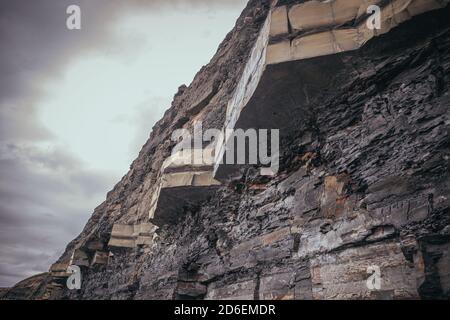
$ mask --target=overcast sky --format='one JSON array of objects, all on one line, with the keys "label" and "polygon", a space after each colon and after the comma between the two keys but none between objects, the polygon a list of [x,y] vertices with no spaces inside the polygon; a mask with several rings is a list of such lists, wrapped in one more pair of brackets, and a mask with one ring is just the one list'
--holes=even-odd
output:
[{"label": "overcast sky", "polygon": [[[106,194],[125,173],[149,135],[151,128],[169,106],[175,92],[181,84],[189,84],[202,65],[207,64],[245,6],[246,0],[32,0],[0,0],[0,287],[6,287],[34,274],[47,271],[50,264],[56,260],[70,240],[78,235],[96,206],[105,200]],[[70,3],[81,6],[82,30],[67,30],[66,25],[66,8]]]}]

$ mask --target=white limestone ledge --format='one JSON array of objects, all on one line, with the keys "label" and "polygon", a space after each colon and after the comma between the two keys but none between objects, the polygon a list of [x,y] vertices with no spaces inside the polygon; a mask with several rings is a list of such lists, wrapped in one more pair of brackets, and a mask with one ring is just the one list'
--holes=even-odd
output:
[{"label": "white limestone ledge", "polygon": [[179,151],[167,159],[162,166],[160,179],[159,179],[154,191],[149,214],[150,221],[155,225],[160,227],[166,224],[174,223],[183,212],[189,208],[197,206],[206,199],[220,186],[220,182],[213,178],[213,169],[212,165],[214,157],[214,153],[213,149],[195,150],[189,151]]},{"label": "white limestone ledge", "polygon": [[67,272],[67,268],[69,267],[69,264],[67,263],[54,263],[50,268],[49,272],[52,278],[55,279],[63,278],[67,278],[71,275]]},{"label": "white limestone ledge", "polygon": [[[274,64],[288,61],[304,59],[349,51],[358,49],[371,39],[388,32],[393,28],[417,15],[433,10],[445,7],[448,3],[443,0],[394,0],[390,1],[380,0],[334,0],[330,1],[310,1],[290,6],[280,6],[273,9],[271,16],[271,25],[270,32],[271,42],[267,48],[266,64]],[[377,5],[381,7],[381,29],[369,29],[367,23],[369,16],[366,11],[370,5]]]},{"label": "white limestone ledge", "polygon": [[112,231],[110,240],[108,244],[109,249],[112,250],[119,248],[136,248],[139,246],[151,246],[153,242],[154,237],[157,227],[150,223],[145,223],[133,225],[119,224],[114,224]]},{"label": "white limestone ledge", "polygon": [[[180,151],[175,153],[166,159],[161,168],[160,176],[155,185],[153,190],[149,218],[150,222],[137,224],[130,224],[116,223],[113,227],[108,245],[108,249],[114,252],[123,249],[145,248],[143,250],[151,250],[157,237],[156,231],[163,225],[173,223],[184,211],[188,206],[195,206],[208,197],[220,184],[212,175],[212,167],[214,156],[214,150],[205,148],[207,149]],[[106,260],[103,256],[94,256],[93,263],[100,263]],[[85,256],[78,254],[74,257],[81,263],[85,263]]]},{"label": "white limestone ledge", "polygon": [[84,268],[91,268],[96,266],[107,265],[110,257],[110,252],[103,250],[103,245],[99,242],[91,242],[73,250],[70,259],[62,262],[53,264],[50,268],[49,272],[52,278],[56,280],[64,278],[68,278],[71,274],[67,272],[69,266],[76,266]]}]

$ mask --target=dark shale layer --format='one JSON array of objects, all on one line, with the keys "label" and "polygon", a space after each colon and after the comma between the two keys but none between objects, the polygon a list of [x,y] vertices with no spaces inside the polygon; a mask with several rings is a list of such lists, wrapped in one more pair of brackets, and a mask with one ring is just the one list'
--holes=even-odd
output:
[{"label": "dark shale layer", "polygon": [[[52,286],[47,273],[27,280],[2,294],[9,299],[219,299],[231,298],[254,299],[355,299],[450,298],[450,21],[449,8],[422,15],[371,41],[358,51],[336,55],[333,59],[342,66],[330,76],[332,85],[304,105],[297,105],[290,118],[297,129],[283,138],[281,149],[281,171],[275,178],[259,177],[257,168],[247,167],[242,170],[242,177],[223,186],[206,202],[181,214],[177,223],[163,227],[151,253],[138,248],[116,253],[107,265],[83,270],[83,288],[78,291],[68,291],[62,286]],[[171,107],[157,124],[129,172],[95,211],[80,236],[69,244],[59,262],[66,261],[75,246],[95,240],[107,245],[114,222],[133,223],[146,221],[153,186],[162,162],[174,146],[169,137],[173,130],[189,123],[200,113],[208,127],[222,128],[226,107],[269,9],[268,1],[251,0],[233,29],[228,35],[209,64],[202,69],[189,87],[181,86]],[[378,264],[389,283],[382,283],[381,290],[371,291],[366,288],[367,267]],[[303,90],[300,77],[292,90]]]}]

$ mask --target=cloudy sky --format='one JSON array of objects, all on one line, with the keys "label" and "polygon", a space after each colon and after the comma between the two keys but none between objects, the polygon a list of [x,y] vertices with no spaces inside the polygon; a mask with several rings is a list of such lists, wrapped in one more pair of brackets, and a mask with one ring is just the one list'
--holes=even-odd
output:
[{"label": "cloudy sky", "polygon": [[[0,287],[10,286],[26,277],[46,271],[51,263],[61,254],[67,243],[79,234],[95,207],[104,201],[106,194],[124,174],[146,140],[152,127],[170,105],[173,95],[181,84],[189,84],[200,67],[208,62],[244,7],[247,0],[0,0]],[[81,30],[67,30],[66,25],[66,9],[71,3],[81,7]]]}]

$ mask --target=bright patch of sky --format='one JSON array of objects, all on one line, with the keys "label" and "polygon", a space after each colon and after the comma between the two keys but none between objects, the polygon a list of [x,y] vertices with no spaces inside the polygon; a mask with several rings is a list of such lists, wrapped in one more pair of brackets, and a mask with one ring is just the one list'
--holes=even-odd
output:
[{"label": "bright patch of sky", "polygon": [[38,102],[39,119],[47,129],[57,137],[57,143],[80,159],[91,168],[110,171],[119,176],[125,174],[131,162],[137,155],[156,121],[160,119],[164,112],[170,105],[173,95],[181,84],[189,84],[201,66],[207,64],[217,49],[218,45],[232,27],[241,8],[224,8],[220,10],[205,10],[198,7],[187,11],[171,11],[141,14],[125,17],[115,24],[115,46],[101,49],[81,56],[68,65],[62,77],[46,85],[46,93],[44,98]]}]

